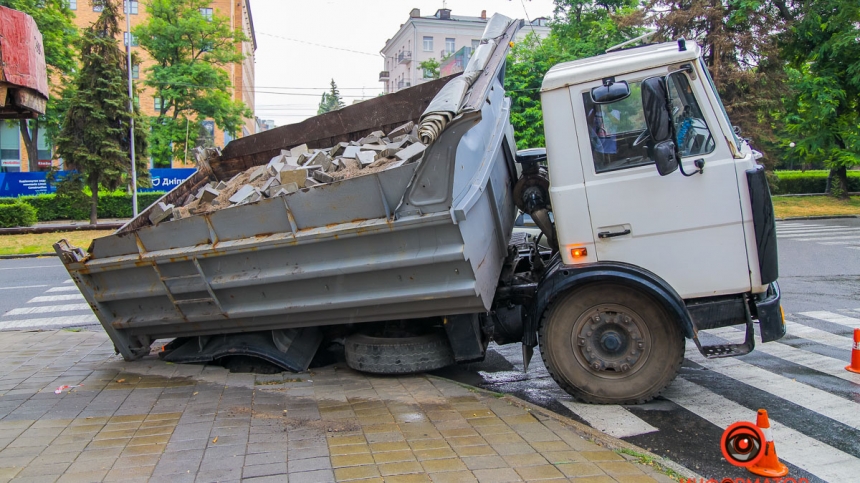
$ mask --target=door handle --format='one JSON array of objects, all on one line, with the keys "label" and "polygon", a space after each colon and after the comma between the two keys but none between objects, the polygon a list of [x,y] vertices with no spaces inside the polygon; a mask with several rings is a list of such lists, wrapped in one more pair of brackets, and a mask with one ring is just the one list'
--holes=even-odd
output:
[{"label": "door handle", "polygon": [[611,232],[607,231],[598,233],[598,238],[603,239],[621,236],[630,234],[632,230],[628,229],[618,232]]}]

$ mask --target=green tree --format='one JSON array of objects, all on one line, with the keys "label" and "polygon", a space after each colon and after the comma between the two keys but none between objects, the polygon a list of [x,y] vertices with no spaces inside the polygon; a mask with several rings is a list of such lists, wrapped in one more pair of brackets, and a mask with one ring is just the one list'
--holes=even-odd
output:
[{"label": "green tree", "polygon": [[558,40],[558,44],[569,58],[578,59],[602,54],[610,47],[639,36],[643,30],[639,25],[644,17],[637,0],[555,0],[554,20],[551,25],[552,33]]},{"label": "green tree", "polygon": [[[94,24],[84,30],[80,40],[81,66],[74,80],[75,96],[68,99],[68,109],[60,132],[57,137],[57,150],[67,163],[78,171],[81,176],[71,178],[70,183],[83,183],[91,191],[90,210],[90,224],[96,224],[99,187],[114,191],[126,181],[130,168],[130,121],[126,58],[116,39],[120,31],[118,24],[119,14],[116,0],[94,0],[103,6],[103,10]],[[136,168],[139,180],[145,185],[148,171],[145,160],[147,147],[145,126],[136,113],[135,124],[135,146],[138,154]]]},{"label": "green tree", "polygon": [[792,150],[808,161],[821,161],[830,170],[833,182],[829,184],[831,194],[843,198],[848,196],[847,169],[860,164],[860,4],[855,0],[803,0],[797,2],[791,14],[795,19],[782,37],[784,55],[789,62],[788,75],[791,92],[785,96],[786,114],[784,119],[786,135],[782,145],[796,144]]},{"label": "green tree", "polygon": [[64,114],[64,109],[60,88],[68,75],[76,68],[76,53],[74,49],[77,30],[72,21],[74,14],[69,8],[67,0],[0,0],[0,5],[24,12],[33,17],[42,35],[50,95],[45,114],[35,119],[25,119],[19,120],[20,131],[28,154],[29,171],[38,171],[38,150],[40,129],[47,131],[49,137],[55,135]]},{"label": "green tree", "polygon": [[231,94],[232,87],[226,68],[243,60],[245,56],[236,49],[236,44],[248,40],[242,32],[231,28],[229,18],[216,13],[210,16],[203,13],[212,6],[210,0],[151,0],[146,7],[149,19],[133,29],[134,36],[155,62],[147,71],[145,85],[153,89],[155,97],[161,101],[158,113],[151,121],[150,151],[156,164],[170,166],[173,159],[184,155],[187,132],[198,133],[202,121],[210,117],[220,129],[229,132],[238,132],[245,118],[252,116],[252,112],[240,101],[234,100]]},{"label": "green tree", "polygon": [[331,83],[330,91],[322,94],[321,100],[318,107],[317,115],[341,109],[346,106],[343,102],[335,81],[332,78]]},{"label": "green tree", "polygon": [[419,67],[422,71],[424,79],[436,79],[440,78],[440,62],[434,58],[429,59],[419,63]]}]

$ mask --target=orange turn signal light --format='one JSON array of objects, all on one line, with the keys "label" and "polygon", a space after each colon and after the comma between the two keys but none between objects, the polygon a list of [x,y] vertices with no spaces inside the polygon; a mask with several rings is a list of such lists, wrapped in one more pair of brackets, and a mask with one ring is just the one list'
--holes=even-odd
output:
[{"label": "orange turn signal light", "polygon": [[576,258],[583,257],[587,256],[587,250],[584,246],[580,248],[575,248],[571,249],[571,253],[572,257]]}]

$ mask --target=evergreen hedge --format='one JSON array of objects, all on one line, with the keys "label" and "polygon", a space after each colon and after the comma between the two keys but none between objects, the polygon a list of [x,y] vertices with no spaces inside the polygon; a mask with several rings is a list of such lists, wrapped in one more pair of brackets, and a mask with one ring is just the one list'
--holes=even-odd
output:
[{"label": "evergreen hedge", "polygon": [[[37,220],[32,221],[77,220],[85,220],[89,218],[89,206],[77,207],[73,206],[67,200],[59,199],[53,193],[33,196],[24,196],[17,198],[0,198],[0,208],[20,202],[34,208]],[[131,218],[133,214],[132,205],[132,195],[125,193],[99,194],[98,218]],[[163,192],[138,193],[138,210],[142,211],[163,196]]]},{"label": "evergreen hedge", "polygon": [[31,205],[21,202],[6,203],[5,201],[0,204],[0,228],[5,228],[29,226],[35,224],[37,220],[36,211]]},{"label": "evergreen hedge", "polygon": [[[774,172],[779,181],[773,190],[773,194],[825,194],[827,178],[829,174],[829,170],[818,170],[798,171],[778,170]],[[849,188],[849,192],[860,192],[860,171],[848,171]]]}]

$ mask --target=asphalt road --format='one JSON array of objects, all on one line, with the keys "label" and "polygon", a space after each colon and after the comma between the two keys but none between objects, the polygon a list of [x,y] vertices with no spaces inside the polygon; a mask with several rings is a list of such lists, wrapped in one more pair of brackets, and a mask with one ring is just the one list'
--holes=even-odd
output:
[{"label": "asphalt road", "polygon": [[[754,420],[756,408],[765,407],[771,415],[778,453],[795,478],[804,477],[811,481],[853,481],[860,470],[860,401],[860,376],[843,371],[850,355],[851,328],[860,326],[860,219],[838,219],[780,223],[779,227],[780,283],[790,334],[780,341],[758,345],[755,352],[741,358],[705,360],[688,344],[687,358],[677,379],[660,398],[639,406],[592,406],[579,404],[559,388],[546,371],[537,348],[528,373],[524,373],[520,345],[491,346],[484,362],[439,371],[440,375],[498,392],[511,393],[681,463],[707,478],[748,477],[747,471],[730,466],[721,457],[718,442],[724,428],[736,420]],[[0,330],[79,326],[101,330],[57,258],[0,260]],[[707,341],[737,341],[742,333],[730,330],[702,337]]]}]

